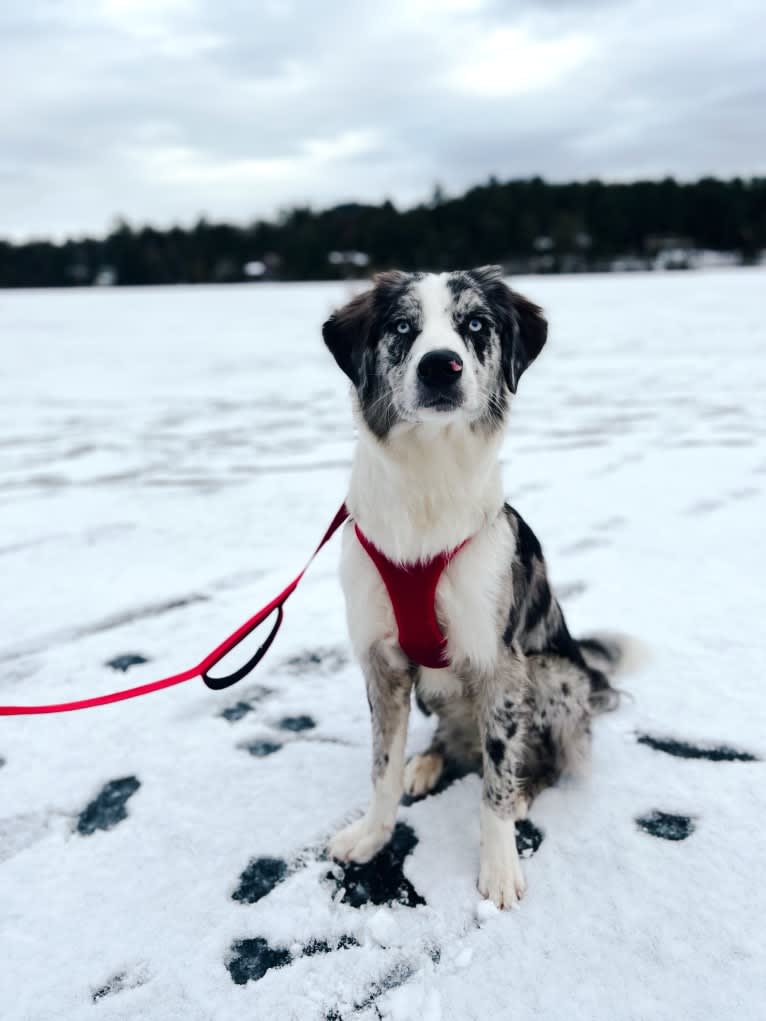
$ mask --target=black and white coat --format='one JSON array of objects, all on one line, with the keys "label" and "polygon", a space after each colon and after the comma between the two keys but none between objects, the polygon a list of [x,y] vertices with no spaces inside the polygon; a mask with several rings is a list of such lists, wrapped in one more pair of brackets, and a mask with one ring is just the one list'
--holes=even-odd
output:
[{"label": "black and white coat", "polygon": [[[393,272],[377,276],[372,287],[331,316],[322,329],[325,343],[353,385],[353,406],[359,432],[346,504],[365,535],[392,560],[414,563],[471,540],[447,566],[437,587],[436,606],[452,666],[437,671],[412,664],[399,646],[392,608],[380,575],[348,524],[344,533],[341,571],[351,641],[365,676],[373,731],[373,796],[365,816],[336,834],[329,849],[338,860],[361,862],[371,859],[390,838],[402,792],[422,796],[437,784],[445,769],[483,769],[479,891],[501,907],[513,904],[523,893],[524,881],[515,843],[515,820],[523,818],[534,795],[568,768],[579,768],[588,758],[591,712],[610,704],[615,694],[598,665],[607,666],[613,651],[598,643],[574,641],[548,583],[540,544],[520,515],[504,502],[498,454],[512,398],[522,374],[544,347],[548,326],[539,308],[504,284],[499,268],[436,275]],[[413,688],[420,705],[439,717],[431,748],[404,764],[405,744]]]}]

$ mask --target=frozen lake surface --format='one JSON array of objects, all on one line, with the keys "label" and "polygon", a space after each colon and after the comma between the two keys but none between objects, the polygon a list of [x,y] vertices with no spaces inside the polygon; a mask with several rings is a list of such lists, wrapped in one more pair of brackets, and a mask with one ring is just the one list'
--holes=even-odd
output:
[{"label": "frozen lake surface", "polygon": [[[766,851],[766,640],[763,581],[766,564],[766,335],[763,320],[766,273],[743,271],[516,280],[517,287],[545,306],[552,326],[548,348],[522,381],[503,455],[507,496],[537,531],[574,634],[609,628],[635,636],[644,650],[619,711],[596,721],[592,777],[545,792],[533,806],[525,838],[528,893],[517,911],[486,910],[477,894],[479,778],[472,775],[400,811],[402,825],[377,871],[342,871],[323,857],[326,838],[366,806],[371,740],[362,677],[349,659],[335,545],[321,555],[290,604],[278,643],[253,677],[218,695],[197,681],[132,702],[72,715],[0,719],[0,1018],[14,1019],[412,1019],[761,1019],[766,998],[766,893],[762,877]],[[353,439],[345,382],[321,344],[319,325],[348,292],[343,285],[265,285],[250,287],[0,293],[0,703],[60,701],[136,684],[194,663],[296,574],[344,496]],[[433,723],[413,713],[410,750],[424,747]]]}]

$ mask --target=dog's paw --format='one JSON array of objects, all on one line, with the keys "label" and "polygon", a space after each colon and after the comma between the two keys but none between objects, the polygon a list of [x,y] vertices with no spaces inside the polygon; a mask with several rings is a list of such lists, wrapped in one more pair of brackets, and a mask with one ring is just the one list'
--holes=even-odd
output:
[{"label": "dog's paw", "polygon": [[503,819],[496,815],[486,803],[482,802],[480,814],[481,828],[480,872],[478,885],[479,891],[483,896],[491,900],[499,908],[511,907],[522,898],[526,888],[515,839],[515,823],[513,818]]},{"label": "dog's paw", "polygon": [[329,849],[331,856],[336,860],[342,862],[352,862],[362,864],[369,861],[387,844],[391,837],[393,826],[386,826],[372,821],[365,815],[360,819],[339,831],[330,842]]},{"label": "dog's paw", "polygon": [[522,898],[526,889],[526,883],[517,856],[512,856],[505,860],[490,860],[482,854],[478,887],[480,894],[490,900],[500,909],[511,907]]},{"label": "dog's paw", "polygon": [[423,754],[416,755],[407,762],[404,774],[404,790],[407,795],[414,797],[420,797],[432,791],[441,777],[444,766],[444,757],[437,751]]}]

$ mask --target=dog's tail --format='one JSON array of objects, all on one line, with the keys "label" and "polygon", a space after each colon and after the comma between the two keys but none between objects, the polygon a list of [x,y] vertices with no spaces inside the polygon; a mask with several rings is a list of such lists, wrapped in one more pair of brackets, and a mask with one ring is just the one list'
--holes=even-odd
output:
[{"label": "dog's tail", "polygon": [[591,684],[590,705],[595,712],[602,712],[614,710],[619,706],[621,690],[612,685],[611,681],[617,674],[621,674],[634,668],[642,653],[639,643],[626,635],[614,633],[600,633],[577,639],[580,650],[588,669]]}]

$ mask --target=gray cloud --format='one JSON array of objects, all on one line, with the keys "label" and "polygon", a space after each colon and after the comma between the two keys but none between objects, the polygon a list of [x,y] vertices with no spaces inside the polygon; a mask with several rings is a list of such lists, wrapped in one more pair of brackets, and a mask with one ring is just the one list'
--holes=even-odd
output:
[{"label": "gray cloud", "polygon": [[5,85],[0,101],[0,235],[101,232],[118,213],[138,222],[188,222],[200,214],[243,221],[272,214],[282,205],[390,197],[403,204],[424,197],[438,180],[449,193],[484,179],[539,173],[550,178],[763,173],[766,168],[760,123],[766,92],[760,49],[765,20],[759,0],[674,5],[654,0],[583,0],[507,5],[494,0],[394,0],[385,6],[335,0],[320,5],[276,0],[255,4],[241,0],[73,0],[69,4],[35,0],[0,13],[0,53]]}]

